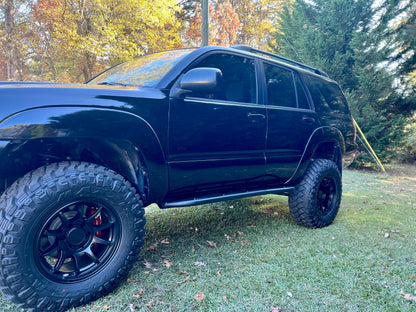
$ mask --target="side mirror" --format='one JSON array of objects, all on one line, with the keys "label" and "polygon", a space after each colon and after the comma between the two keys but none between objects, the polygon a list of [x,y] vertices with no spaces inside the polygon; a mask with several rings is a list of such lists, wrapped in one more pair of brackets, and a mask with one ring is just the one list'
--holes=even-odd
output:
[{"label": "side mirror", "polygon": [[192,69],[184,74],[180,82],[180,87],[182,90],[201,93],[208,93],[215,92],[221,84],[222,76],[222,71],[216,68],[206,68],[202,67]]}]

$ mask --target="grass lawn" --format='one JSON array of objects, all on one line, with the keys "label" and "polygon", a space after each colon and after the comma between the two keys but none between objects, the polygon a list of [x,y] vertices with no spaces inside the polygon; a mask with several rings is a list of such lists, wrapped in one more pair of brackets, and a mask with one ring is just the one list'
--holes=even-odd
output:
[{"label": "grass lawn", "polygon": [[[160,210],[155,207],[147,207],[146,243],[136,264],[125,282],[111,294],[85,306],[70,310],[71,312],[116,311],[268,311],[416,311],[415,293],[416,285],[416,167],[395,165],[387,169],[390,175],[388,179],[381,173],[345,170],[343,178],[343,198],[340,211],[333,225],[323,229],[314,230],[303,228],[295,224],[288,211],[287,198],[276,196],[266,196],[180,209]],[[16,311],[15,307],[0,296],[0,311]]]}]

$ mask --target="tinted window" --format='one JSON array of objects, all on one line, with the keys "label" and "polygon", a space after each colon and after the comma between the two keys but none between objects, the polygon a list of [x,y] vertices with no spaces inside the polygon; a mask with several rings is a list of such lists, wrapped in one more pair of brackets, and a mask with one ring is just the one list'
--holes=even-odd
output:
[{"label": "tinted window", "polygon": [[150,87],[154,87],[169,71],[177,63],[188,54],[195,49],[183,49],[181,50],[174,50],[150,54],[139,57],[127,62],[118,65],[106,71],[95,78],[88,82],[88,84],[120,84],[129,86]]},{"label": "tinted window", "polygon": [[310,109],[309,103],[306,96],[304,88],[302,84],[298,75],[296,74],[293,76],[295,77],[295,81],[297,93],[298,107],[304,109]]},{"label": "tinted window", "polygon": [[294,83],[292,71],[284,68],[265,63],[264,66],[266,80],[268,99],[268,104],[272,105],[297,108],[296,95],[296,91]]},{"label": "tinted window", "polygon": [[217,92],[209,94],[198,94],[199,97],[238,102],[255,103],[257,102],[255,67],[253,59],[225,53],[220,53],[218,54],[212,54],[206,57],[195,65],[193,68],[200,67],[204,67],[217,68],[221,70],[223,77],[223,81]]},{"label": "tinted window", "polygon": [[312,99],[315,104],[316,109],[327,113],[334,112],[343,113],[348,111],[347,103],[345,98],[339,86],[335,83],[330,81],[326,81],[319,78],[313,76],[309,76],[308,79],[309,80],[308,87],[312,97]]}]

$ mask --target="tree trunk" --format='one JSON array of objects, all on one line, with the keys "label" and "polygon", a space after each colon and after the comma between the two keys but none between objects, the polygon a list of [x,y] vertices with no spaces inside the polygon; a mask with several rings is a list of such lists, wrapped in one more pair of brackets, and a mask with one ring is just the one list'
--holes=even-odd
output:
[{"label": "tree trunk", "polygon": [[15,20],[14,22],[15,11],[14,0],[6,0],[4,4],[3,9],[5,21],[5,30],[6,42],[5,49],[6,47],[7,67],[7,80],[16,80],[18,63],[17,57],[16,44],[13,40],[14,36]]}]

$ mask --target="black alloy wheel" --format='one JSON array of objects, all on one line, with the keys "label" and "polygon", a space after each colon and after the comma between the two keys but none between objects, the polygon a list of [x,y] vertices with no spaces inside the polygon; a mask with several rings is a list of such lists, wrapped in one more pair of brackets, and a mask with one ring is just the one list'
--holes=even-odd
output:
[{"label": "black alloy wheel", "polygon": [[48,278],[62,282],[73,282],[87,277],[98,272],[107,261],[111,258],[118,246],[121,238],[120,222],[112,209],[94,201],[79,200],[60,207],[49,219],[38,233],[36,251],[38,255],[37,262],[41,269]]}]

